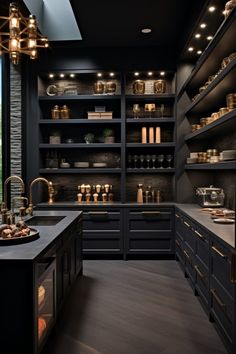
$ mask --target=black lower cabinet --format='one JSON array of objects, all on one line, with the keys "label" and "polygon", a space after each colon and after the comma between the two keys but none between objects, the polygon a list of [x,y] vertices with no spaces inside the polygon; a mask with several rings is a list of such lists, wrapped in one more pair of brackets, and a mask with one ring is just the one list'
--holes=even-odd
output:
[{"label": "black lower cabinet", "polygon": [[209,318],[214,324],[226,347],[229,353],[236,353],[236,285],[234,272],[236,272],[235,265],[235,257],[234,250],[228,245],[219,240],[211,234],[206,232],[199,224],[177,209],[175,213],[175,235],[176,257],[195,294],[198,295],[200,301]]},{"label": "black lower cabinet", "polygon": [[125,250],[126,256],[133,255],[174,255],[174,240],[173,217],[173,212],[172,208],[161,208],[157,207],[155,208],[131,208],[126,210],[125,215]]}]

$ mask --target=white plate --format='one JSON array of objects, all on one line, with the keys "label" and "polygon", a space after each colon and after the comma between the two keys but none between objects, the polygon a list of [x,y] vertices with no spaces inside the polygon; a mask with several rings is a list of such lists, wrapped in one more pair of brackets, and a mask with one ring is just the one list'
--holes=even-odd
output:
[{"label": "white plate", "polygon": [[233,219],[220,218],[212,220],[216,223],[229,224],[231,224],[235,222],[235,220]]},{"label": "white plate", "polygon": [[93,163],[93,167],[101,168],[106,167],[107,167],[107,163]]}]

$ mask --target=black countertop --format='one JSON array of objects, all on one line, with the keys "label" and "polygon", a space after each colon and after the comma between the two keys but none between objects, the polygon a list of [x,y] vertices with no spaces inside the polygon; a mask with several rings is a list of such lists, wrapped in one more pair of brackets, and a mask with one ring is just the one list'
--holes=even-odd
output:
[{"label": "black countertop", "polygon": [[39,231],[39,238],[31,242],[14,245],[7,245],[0,246],[0,260],[18,260],[33,261],[35,260],[52,246],[56,240],[68,226],[78,218],[79,218],[82,213],[81,211],[70,211],[66,210],[60,211],[47,210],[43,211],[35,211],[33,216],[66,216],[56,224],[52,226],[29,226]]}]

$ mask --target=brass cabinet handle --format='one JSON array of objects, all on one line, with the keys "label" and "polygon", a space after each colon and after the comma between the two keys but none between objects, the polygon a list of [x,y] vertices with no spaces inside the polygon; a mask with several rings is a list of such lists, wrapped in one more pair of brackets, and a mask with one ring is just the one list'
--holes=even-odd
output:
[{"label": "brass cabinet handle", "polygon": [[232,252],[231,259],[231,263],[230,274],[230,278],[231,282],[236,283],[236,252],[234,252],[233,254]]},{"label": "brass cabinet handle", "polygon": [[216,290],[214,289],[210,289],[210,290],[212,294],[219,306],[223,308],[225,311],[226,307],[226,306],[222,301],[216,292]]},{"label": "brass cabinet handle", "polygon": [[144,215],[159,215],[162,213],[159,211],[142,211],[141,213]]},{"label": "brass cabinet handle", "polygon": [[94,212],[90,211],[92,212],[88,212],[88,215],[95,216],[109,215],[108,214],[108,212],[106,211],[98,211]]},{"label": "brass cabinet handle", "polygon": [[181,217],[177,214],[175,214],[176,218],[180,218]]},{"label": "brass cabinet handle", "polygon": [[185,220],[184,223],[188,228],[190,228],[190,224],[188,224]]},{"label": "brass cabinet handle", "polygon": [[188,253],[186,253],[188,252],[184,250],[184,252],[185,256],[189,259],[187,260],[190,260],[190,257]]},{"label": "brass cabinet handle", "polygon": [[196,230],[194,230],[195,234],[202,240],[205,240],[205,237],[200,233]]},{"label": "brass cabinet handle", "polygon": [[202,273],[198,267],[198,266],[195,265],[194,268],[198,275],[203,279],[204,277],[203,273]]},{"label": "brass cabinet handle", "polygon": [[180,244],[178,240],[175,240],[175,242],[180,248]]},{"label": "brass cabinet handle", "polygon": [[220,251],[217,247],[213,246],[210,248],[221,257],[223,258],[227,258],[227,256]]}]

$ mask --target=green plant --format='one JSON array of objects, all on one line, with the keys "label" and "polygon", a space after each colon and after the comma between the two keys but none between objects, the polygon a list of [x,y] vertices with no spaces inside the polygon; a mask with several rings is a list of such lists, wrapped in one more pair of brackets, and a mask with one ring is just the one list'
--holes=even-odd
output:
[{"label": "green plant", "polygon": [[113,129],[107,128],[105,128],[103,132],[103,136],[105,137],[109,137],[114,136],[114,132]]}]

